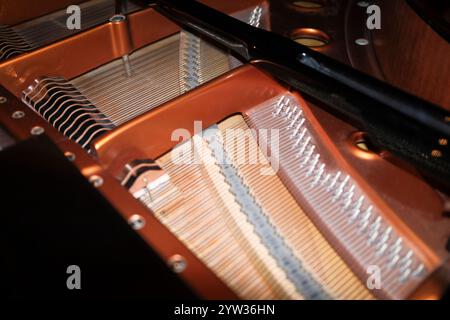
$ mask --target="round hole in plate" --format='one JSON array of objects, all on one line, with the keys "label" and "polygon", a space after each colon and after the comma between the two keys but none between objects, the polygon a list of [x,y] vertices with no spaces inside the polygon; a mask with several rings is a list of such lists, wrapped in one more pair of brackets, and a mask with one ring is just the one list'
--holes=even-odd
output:
[{"label": "round hole in plate", "polygon": [[323,7],[323,3],[320,2],[322,1],[293,1],[292,4],[295,7],[301,9],[319,9]]},{"label": "round hole in plate", "polygon": [[353,143],[356,148],[364,152],[371,153],[380,153],[380,151],[371,141],[365,132],[356,132],[353,136]]},{"label": "round hole in plate", "polygon": [[355,144],[355,146],[361,150],[368,152],[370,151],[370,150],[366,142],[364,141],[356,141]]},{"label": "round hole in plate", "polygon": [[330,42],[330,37],[324,32],[320,30],[312,28],[302,28],[294,30],[291,34],[291,39],[300,44],[304,45],[308,47],[315,48],[322,47],[326,45]]}]

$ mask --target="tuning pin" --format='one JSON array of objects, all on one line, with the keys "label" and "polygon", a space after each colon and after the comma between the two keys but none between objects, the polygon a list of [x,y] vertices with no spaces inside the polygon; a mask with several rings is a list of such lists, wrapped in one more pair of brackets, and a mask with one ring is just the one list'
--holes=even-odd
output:
[{"label": "tuning pin", "polygon": [[327,186],[327,191],[331,191],[334,187],[339,179],[342,173],[339,170],[332,179],[328,187]]},{"label": "tuning pin", "polygon": [[361,208],[364,201],[364,196],[360,196],[359,198],[353,207],[350,211],[351,215],[350,214],[349,222],[352,223],[356,220],[361,212]]},{"label": "tuning pin", "polygon": [[324,173],[325,168],[325,164],[323,163],[321,164],[320,164],[318,168],[314,173],[314,178],[312,184],[311,182],[311,187],[316,187],[322,177]]}]

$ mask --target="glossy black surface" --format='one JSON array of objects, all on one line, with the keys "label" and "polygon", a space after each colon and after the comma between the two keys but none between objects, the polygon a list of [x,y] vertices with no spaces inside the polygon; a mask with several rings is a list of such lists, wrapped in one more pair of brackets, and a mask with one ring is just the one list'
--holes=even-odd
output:
[{"label": "glossy black surface", "polygon": [[407,0],[410,5],[416,12],[420,16],[445,39],[450,43],[450,1],[446,0]]},{"label": "glossy black surface", "polygon": [[[17,144],[0,152],[2,202],[0,230],[0,288],[2,295],[9,299],[48,298],[64,299],[119,298],[145,298],[168,299],[191,298],[195,296],[140,237],[129,226],[102,195],[94,188],[64,156],[48,138],[41,136]],[[69,290],[65,284],[69,276],[66,272],[68,265],[78,265],[81,270],[81,290]]]}]

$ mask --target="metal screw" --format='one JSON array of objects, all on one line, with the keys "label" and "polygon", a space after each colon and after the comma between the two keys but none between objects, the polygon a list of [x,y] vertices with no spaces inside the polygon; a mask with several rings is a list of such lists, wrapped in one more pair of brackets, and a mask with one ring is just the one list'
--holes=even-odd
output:
[{"label": "metal screw", "polygon": [[94,175],[89,178],[89,182],[93,184],[93,186],[97,188],[103,185],[103,178],[97,175]]},{"label": "metal screw", "polygon": [[124,15],[117,14],[119,15],[115,15],[110,18],[109,21],[114,23],[118,23],[123,21],[127,19],[126,18]]},{"label": "metal screw", "polygon": [[36,136],[39,135],[43,134],[45,132],[44,128],[43,128],[39,126],[36,126],[32,128],[30,132],[31,132],[31,134]]},{"label": "metal screw", "polygon": [[177,255],[173,255],[168,261],[168,264],[171,269],[176,273],[180,273],[184,271],[186,269],[187,265],[187,263],[184,257],[180,255],[176,254]]},{"label": "metal screw", "polygon": [[369,6],[369,2],[365,1],[360,1],[356,4],[361,7],[365,7]]},{"label": "metal screw", "polygon": [[24,117],[25,115],[26,114],[22,111],[16,111],[12,113],[12,118],[15,119],[19,119]]},{"label": "metal screw", "polygon": [[2,96],[0,96],[0,104],[2,104],[6,102],[7,100],[7,98]]},{"label": "metal screw", "polygon": [[129,225],[135,230],[139,230],[143,228],[145,225],[145,219],[141,216],[137,214],[133,215],[128,219],[128,221]]},{"label": "metal screw", "polygon": [[448,144],[448,140],[444,138],[440,138],[442,139],[439,139],[439,144],[443,146],[449,145]]},{"label": "metal screw", "polygon": [[69,151],[66,151],[64,154],[67,159],[72,162],[72,160],[73,162],[76,158],[75,154]]},{"label": "metal screw", "polygon": [[361,46],[365,46],[369,44],[369,41],[367,39],[361,38],[359,38],[355,40],[355,43]]}]

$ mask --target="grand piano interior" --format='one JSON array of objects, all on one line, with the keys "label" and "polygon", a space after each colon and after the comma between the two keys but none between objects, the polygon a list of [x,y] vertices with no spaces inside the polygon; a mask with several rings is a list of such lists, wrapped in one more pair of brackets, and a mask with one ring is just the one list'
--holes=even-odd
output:
[{"label": "grand piano interior", "polygon": [[[7,232],[1,237],[5,245],[6,291],[11,298],[36,295],[33,281],[46,284],[44,296],[72,296],[74,291],[66,289],[67,267],[72,264],[82,269],[82,296],[194,297],[216,299],[443,299],[450,281],[450,217],[448,136],[436,134],[417,153],[417,162],[411,161],[370,131],[370,124],[358,121],[321,100],[346,102],[337,84],[316,95],[316,86],[298,86],[261,65],[260,61],[241,58],[212,32],[186,27],[164,9],[180,1],[122,1],[102,0],[40,1],[0,1],[0,163],[5,173],[2,189],[6,189],[1,211]],[[443,113],[442,126],[447,132],[450,121],[450,56],[448,8],[444,1],[431,5],[425,1],[283,0],[201,0],[202,4],[233,17],[229,28],[246,24],[249,38],[256,29],[270,31],[350,68],[437,107]],[[42,261],[41,275],[19,282],[26,270],[22,265],[30,253]],[[112,268],[120,288],[111,289],[104,281],[107,263],[121,266]],[[408,125],[407,117],[394,127]]]}]

